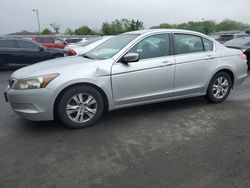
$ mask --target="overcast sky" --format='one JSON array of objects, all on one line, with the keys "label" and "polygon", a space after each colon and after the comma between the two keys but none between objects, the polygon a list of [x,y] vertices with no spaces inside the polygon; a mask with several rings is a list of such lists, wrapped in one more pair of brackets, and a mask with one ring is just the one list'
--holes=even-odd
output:
[{"label": "overcast sky", "polygon": [[149,27],[163,23],[180,23],[188,21],[198,21],[202,19],[221,21],[224,19],[231,19],[248,23],[250,22],[249,0],[195,0],[0,0],[0,33],[5,34],[22,30],[37,31],[38,29],[35,13],[31,10],[35,8],[40,10],[41,28],[49,27],[49,23],[59,23],[62,27],[63,32],[65,28],[69,27],[74,29],[82,25],[87,25],[92,28],[100,29],[101,25],[104,21],[111,21],[115,19],[125,18],[132,19],[138,19],[144,22],[144,27]]}]

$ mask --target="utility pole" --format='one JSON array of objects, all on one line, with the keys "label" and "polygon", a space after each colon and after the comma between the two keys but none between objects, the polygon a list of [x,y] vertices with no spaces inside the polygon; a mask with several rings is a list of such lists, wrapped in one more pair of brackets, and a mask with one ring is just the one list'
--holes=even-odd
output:
[{"label": "utility pole", "polygon": [[202,18],[202,31],[205,35],[204,28],[204,24],[205,18]]},{"label": "utility pole", "polygon": [[41,34],[40,20],[39,15],[39,10],[37,9],[33,9],[33,12],[36,12],[37,20],[38,24],[39,34]]}]

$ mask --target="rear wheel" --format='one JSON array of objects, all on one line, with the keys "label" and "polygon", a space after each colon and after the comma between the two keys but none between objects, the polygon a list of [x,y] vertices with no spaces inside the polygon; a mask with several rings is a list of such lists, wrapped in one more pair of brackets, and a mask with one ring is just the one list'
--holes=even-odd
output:
[{"label": "rear wheel", "polygon": [[101,117],[103,113],[104,105],[103,99],[101,94],[95,89],[91,87],[87,86],[80,86],[78,87],[74,87],[68,90],[63,94],[58,103],[57,108],[57,114],[59,118],[67,127],[72,128],[84,128],[92,125],[98,121]]},{"label": "rear wheel", "polygon": [[209,86],[207,90],[206,98],[207,98],[209,102],[214,103],[219,103],[224,101],[228,96],[231,90],[232,86],[232,81],[229,75],[225,72],[218,72],[211,80]]}]

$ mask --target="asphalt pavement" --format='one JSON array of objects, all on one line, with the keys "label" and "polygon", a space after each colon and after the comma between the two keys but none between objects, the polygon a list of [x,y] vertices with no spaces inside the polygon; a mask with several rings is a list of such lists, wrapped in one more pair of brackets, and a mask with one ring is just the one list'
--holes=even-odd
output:
[{"label": "asphalt pavement", "polygon": [[86,129],[72,130],[66,128],[57,122],[31,122],[23,119],[14,113],[9,104],[4,101],[3,93],[7,85],[7,81],[12,71],[0,71],[0,187],[23,187],[27,188],[50,187],[84,187],[97,188],[101,187],[108,188],[148,188],[167,188],[194,188],[198,187],[211,188],[250,187],[250,75],[240,87],[234,89],[228,99],[223,104],[209,104],[201,97],[117,110],[106,114],[97,125]]}]

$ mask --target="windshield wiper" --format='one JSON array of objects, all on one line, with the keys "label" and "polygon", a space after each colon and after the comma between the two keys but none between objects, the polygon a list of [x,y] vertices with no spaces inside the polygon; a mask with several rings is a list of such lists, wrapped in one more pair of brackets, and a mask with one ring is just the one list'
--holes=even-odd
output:
[{"label": "windshield wiper", "polygon": [[90,59],[94,59],[93,58],[85,54],[86,55],[82,55],[82,57]]}]

